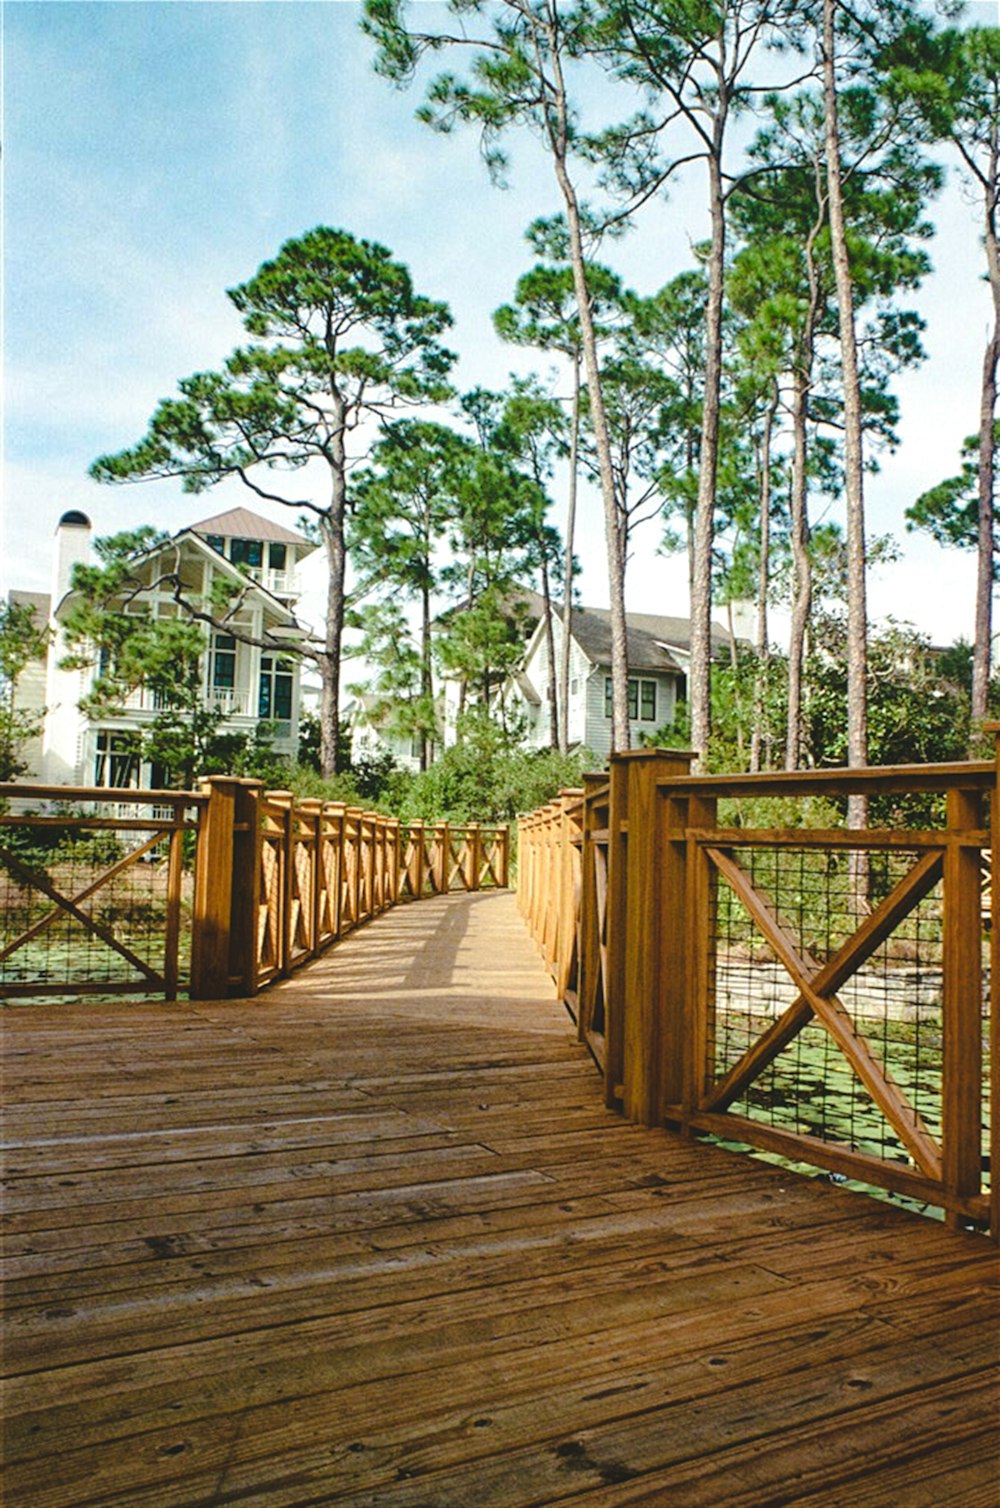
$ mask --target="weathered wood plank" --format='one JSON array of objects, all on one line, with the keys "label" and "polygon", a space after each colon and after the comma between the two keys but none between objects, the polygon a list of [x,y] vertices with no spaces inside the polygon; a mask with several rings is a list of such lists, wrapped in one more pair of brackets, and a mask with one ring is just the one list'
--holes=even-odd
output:
[{"label": "weathered wood plank", "polygon": [[626,1125],[602,1106],[602,1087],[504,895],[470,894],[391,911],[328,956],[258,1000],[181,1006],[31,1007],[5,1013],[6,1087],[19,1106],[7,1119],[9,1208],[5,1434],[9,1501],[21,1508],[135,1508],[139,1504],[491,1504],[837,1502],[905,1503],[906,1463],[938,1492],[912,1501],[987,1503],[986,1440],[997,1393],[984,1380],[993,1357],[994,1255],[984,1240],[659,1129]]}]

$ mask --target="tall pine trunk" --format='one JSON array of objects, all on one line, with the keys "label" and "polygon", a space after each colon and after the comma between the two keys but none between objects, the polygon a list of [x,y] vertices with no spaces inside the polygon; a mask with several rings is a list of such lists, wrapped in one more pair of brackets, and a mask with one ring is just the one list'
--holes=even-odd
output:
[{"label": "tall pine trunk", "polygon": [[791,525],[790,540],[793,565],[793,596],[789,640],[785,769],[792,770],[799,768],[802,746],[802,691],[806,638],[811,609],[812,575],[809,545],[807,467],[807,425],[809,378],[804,356],[802,364],[793,374],[792,416],[793,438],[790,521]]},{"label": "tall pine trunk", "polygon": [[548,0],[546,29],[555,86],[555,114],[549,113],[549,137],[557,180],[563,198],[569,235],[571,267],[580,322],[581,342],[589,396],[590,414],[597,454],[604,518],[608,573],[611,646],[612,712],[611,744],[613,752],[630,748],[627,650],[624,587],[612,458],[598,359],[598,347],[586,277],[579,202],[568,169],[568,109],[560,57],[556,0]]},{"label": "tall pine trunk", "polygon": [[321,685],[320,712],[320,761],[322,774],[327,777],[338,772],[340,761],[340,710],[339,705],[342,644],[346,595],[346,547],[345,528],[347,501],[345,436],[344,432],[345,412],[342,397],[333,383],[331,430],[329,444],[330,486],[330,505],[321,522],[320,531],[327,555],[327,603],[323,652],[319,657]]},{"label": "tall pine trunk", "polygon": [[[823,0],[823,78],[826,173],[832,255],[837,293],[844,401],[848,619],[847,626],[847,724],[848,766],[861,767],[868,763],[866,556],[864,504],[862,422],[852,282],[844,219],[836,81],[834,0]],[[848,826],[863,829],[867,818],[867,799],[863,794],[848,797]],[[860,907],[867,901],[864,856],[859,851],[855,857],[855,894]]]},{"label": "tall pine trunk", "polygon": [[994,318],[992,335],[984,355],[979,429],[977,575],[972,689],[972,716],[975,723],[987,717],[991,660],[993,579],[995,562],[994,537],[995,444],[994,436],[997,396],[997,375],[1000,362],[1000,253],[997,231],[999,141],[993,136],[985,209],[985,242]]},{"label": "tall pine trunk", "polygon": [[580,352],[578,348],[573,354],[573,388],[572,392],[569,464],[570,472],[565,544],[565,564],[560,677],[559,746],[564,756],[569,750],[569,713],[572,619],[573,569],[579,462],[580,398]]},{"label": "tall pine trunk", "polygon": [[770,537],[772,498],[772,463],[771,454],[773,430],[779,396],[776,382],[765,413],[761,461],[759,550],[756,614],[754,695],[749,766],[751,773],[760,771],[766,691],[769,663],[768,600],[770,577]]},{"label": "tall pine trunk", "polygon": [[[431,596],[429,583],[425,581],[421,593],[421,699],[423,706],[422,718],[426,719],[428,709],[433,706],[432,639],[431,628]],[[420,769],[423,773],[428,769],[431,761],[430,737],[425,722],[420,731]],[[425,544],[428,559],[430,552],[429,539],[425,535]]]},{"label": "tall pine trunk", "polygon": [[541,543],[541,578],[543,602],[543,613],[547,663],[548,669],[547,696],[549,707],[550,729],[550,746],[554,749],[560,748],[560,736],[557,679],[557,667],[554,634],[554,617],[548,566],[548,558],[542,541]]},{"label": "tall pine trunk", "polygon": [[716,121],[714,148],[709,157],[711,234],[706,312],[706,362],[697,504],[694,527],[694,556],[691,600],[690,679],[691,743],[700,760],[706,754],[711,730],[710,697],[712,581],[712,557],[721,405],[722,325],[726,226],[721,164],[721,145],[725,119],[724,101],[720,101]]}]

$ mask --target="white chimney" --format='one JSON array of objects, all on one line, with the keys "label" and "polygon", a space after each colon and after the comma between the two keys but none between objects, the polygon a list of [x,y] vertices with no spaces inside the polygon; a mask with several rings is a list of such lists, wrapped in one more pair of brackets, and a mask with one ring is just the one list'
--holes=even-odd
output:
[{"label": "white chimney", "polygon": [[51,608],[54,614],[61,600],[70,589],[73,567],[79,563],[88,563],[90,556],[91,522],[85,514],[77,510],[70,510],[62,515],[56,528],[56,547],[53,567]]}]

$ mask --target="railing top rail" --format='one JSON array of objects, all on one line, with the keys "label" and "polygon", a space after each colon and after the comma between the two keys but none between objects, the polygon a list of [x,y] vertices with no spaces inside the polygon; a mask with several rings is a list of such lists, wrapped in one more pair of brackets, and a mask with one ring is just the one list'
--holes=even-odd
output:
[{"label": "railing top rail", "polygon": [[984,760],[940,764],[854,768],[841,767],[819,770],[754,774],[741,773],[666,777],[657,781],[657,789],[724,797],[738,794],[799,796],[886,793],[942,792],[953,789],[989,790],[996,779],[996,764]]},{"label": "railing top rail", "polygon": [[32,783],[12,782],[0,784],[0,799],[14,798],[19,799],[59,800],[70,803],[98,802],[159,805],[169,804],[191,806],[204,805],[208,799],[206,793],[157,789],[153,790],[124,787],[109,787],[51,786]]}]

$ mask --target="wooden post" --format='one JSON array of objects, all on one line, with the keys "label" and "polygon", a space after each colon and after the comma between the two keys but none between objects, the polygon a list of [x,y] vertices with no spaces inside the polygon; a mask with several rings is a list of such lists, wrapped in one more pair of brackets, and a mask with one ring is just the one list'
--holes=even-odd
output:
[{"label": "wooden post", "polygon": [[352,925],[357,926],[362,919],[361,912],[361,902],[363,891],[363,869],[364,839],[363,810],[359,808],[348,808],[348,816],[350,825],[349,838],[353,846],[353,869],[348,876],[351,889]]},{"label": "wooden post", "polygon": [[397,817],[387,820],[387,853],[386,906],[398,904],[400,896],[401,844],[401,823]]},{"label": "wooden post", "polygon": [[325,865],[325,882],[327,890],[327,901],[331,934],[334,939],[339,938],[341,930],[344,864],[344,835],[346,804],[339,802],[325,803],[324,812],[333,829],[327,841],[332,849],[332,855],[323,857],[333,859]]},{"label": "wooden post", "polygon": [[482,841],[480,824],[476,822],[467,824],[467,832],[466,845],[469,869],[467,889],[471,891],[478,891],[480,887],[480,877],[482,862]]},{"label": "wooden post", "polygon": [[445,894],[448,888],[449,852],[449,824],[445,821],[440,821],[435,824],[434,829],[436,848],[433,864],[433,881],[435,892],[439,894]]},{"label": "wooden post", "polygon": [[[945,1188],[957,1197],[978,1195],[981,1188],[981,1091],[982,1067],[981,1012],[982,1008],[980,863],[979,850],[953,841],[963,833],[983,826],[982,804],[976,793],[952,788],[946,795],[947,825],[951,839],[944,858],[943,925],[943,1018],[942,1157]],[[949,1213],[947,1221],[955,1227],[963,1224],[958,1216]]]},{"label": "wooden post", "polygon": [[[664,801],[657,791],[657,781],[688,773],[694,756],[686,751],[631,750],[612,758],[612,806],[617,795],[618,821],[612,820],[613,907],[609,919],[611,929],[622,928],[622,943],[614,951],[612,1007],[621,1020],[622,1109],[629,1118],[647,1126],[662,1123],[667,1105],[681,1100],[683,1053],[682,993],[687,971],[685,955],[684,849],[669,840]],[[622,783],[625,787],[625,818],[621,817]]]},{"label": "wooden post", "polygon": [[190,998],[194,1000],[225,999],[229,992],[229,968],[235,810],[238,782],[233,778],[213,776],[202,782],[201,791],[209,797],[202,810],[199,826],[192,925],[192,949]]},{"label": "wooden post", "polygon": [[529,888],[531,856],[531,843],[530,830],[532,817],[519,817],[517,824],[517,845],[518,857],[516,887],[517,906],[520,914],[527,922],[529,915]]},{"label": "wooden post", "polygon": [[[317,798],[305,798],[296,803],[296,812],[309,826],[311,833],[308,868],[310,891],[308,901],[308,935],[310,957],[318,956],[319,946],[322,875],[320,850],[321,846],[322,802]],[[305,910],[305,898],[300,896],[300,902]]]},{"label": "wooden post", "polygon": [[498,865],[498,888],[509,889],[510,867],[510,829],[509,824],[505,824],[497,829],[497,841],[499,850]]},{"label": "wooden post", "polygon": [[[584,793],[582,788],[568,788],[560,791],[558,869],[558,913],[555,975],[558,998],[570,1005],[567,995],[573,975],[574,954],[577,949],[578,920],[580,899],[579,894],[580,854],[574,841],[582,832],[582,805]],[[577,998],[574,1019],[579,1017],[579,1003]]]},{"label": "wooden post", "polygon": [[425,879],[426,844],[424,820],[417,819],[409,823],[409,838],[411,851],[408,869],[408,880],[412,897],[418,900],[423,898]]},{"label": "wooden post", "polygon": [[996,774],[991,794],[991,899],[990,1046],[991,1063],[990,1082],[991,1116],[990,1150],[991,1164],[991,1207],[990,1230],[994,1242],[1000,1244],[1000,722],[984,723],[984,730],[994,734]]},{"label": "wooden post", "polygon": [[605,1102],[611,1108],[621,1108],[624,1092],[626,955],[628,799],[628,756],[613,756],[609,762],[608,877],[608,889],[606,903],[606,927],[607,947],[605,1015],[606,1037],[605,1080]]},{"label": "wooden post", "polygon": [[263,781],[241,780],[237,786],[233,851],[232,938],[230,955],[231,975],[240,994],[249,998],[257,992],[258,966],[258,928],[261,892],[261,849],[262,845],[261,806],[263,795]]},{"label": "wooden post", "polygon": [[678,862],[686,865],[686,874],[677,875],[682,910],[678,917],[678,934],[680,939],[682,968],[668,1010],[676,1037],[676,1066],[670,1077],[669,1106],[673,1097],[683,1102],[678,1115],[676,1106],[664,1110],[668,1119],[680,1119],[689,1132],[689,1120],[700,1109],[706,1085],[710,1058],[714,1058],[716,1022],[716,983],[712,961],[714,957],[715,894],[719,878],[702,846],[695,838],[679,839],[682,823],[690,831],[709,829],[716,825],[717,799],[696,794],[687,800],[668,801],[679,840],[675,849]]},{"label": "wooden post", "polygon": [[183,871],[183,849],[185,808],[182,802],[176,800],[173,805],[173,825],[168,840],[167,886],[164,949],[164,968],[165,1000],[177,999],[179,970],[178,962]]},{"label": "wooden post", "polygon": [[292,949],[291,926],[294,849],[294,795],[288,791],[271,791],[266,793],[269,806],[280,811],[281,832],[280,843],[281,867],[280,886],[280,925],[279,930],[280,944],[277,962],[278,973],[285,978],[290,974]]},{"label": "wooden post", "polygon": [[598,819],[595,793],[607,784],[607,776],[602,773],[587,773],[583,775],[584,787],[581,864],[580,931],[580,954],[578,964],[578,1036],[581,1041],[590,1041],[603,1057],[605,1036],[603,1001],[598,1004],[601,985],[601,923],[597,883],[594,833],[604,830],[604,818]]}]

